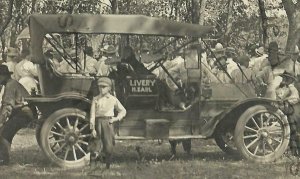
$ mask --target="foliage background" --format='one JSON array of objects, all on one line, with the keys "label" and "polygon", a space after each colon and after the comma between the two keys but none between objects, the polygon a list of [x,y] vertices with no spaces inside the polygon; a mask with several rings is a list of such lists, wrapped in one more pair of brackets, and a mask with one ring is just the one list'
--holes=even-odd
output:
[{"label": "foliage background", "polygon": [[[246,46],[255,43],[265,45],[274,40],[278,41],[283,51],[285,49],[288,33],[288,22],[284,7],[281,0],[264,0],[264,7],[267,17],[267,40],[265,43],[263,39],[262,19],[259,10],[258,0],[221,0],[217,1],[211,0],[146,0],[142,1],[134,0],[21,0],[4,0],[0,2],[0,17],[1,53],[7,46],[16,46],[16,39],[18,35],[27,25],[27,17],[33,13],[82,13],[105,14],[117,13],[122,14],[142,14],[150,16],[160,17],[177,21],[192,23],[199,23],[205,25],[211,25],[216,27],[214,33],[209,35],[209,45],[214,46],[217,42],[221,42],[226,46],[231,46],[236,48],[240,53],[244,52]],[[298,0],[285,0],[296,2]]]}]

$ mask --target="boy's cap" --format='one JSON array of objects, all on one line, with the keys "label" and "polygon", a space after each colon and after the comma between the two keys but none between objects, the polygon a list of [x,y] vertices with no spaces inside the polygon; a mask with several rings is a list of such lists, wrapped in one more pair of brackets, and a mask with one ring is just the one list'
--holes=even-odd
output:
[{"label": "boy's cap", "polygon": [[112,82],[110,78],[106,77],[103,77],[99,78],[97,82],[98,86],[110,86],[111,87],[112,86]]}]

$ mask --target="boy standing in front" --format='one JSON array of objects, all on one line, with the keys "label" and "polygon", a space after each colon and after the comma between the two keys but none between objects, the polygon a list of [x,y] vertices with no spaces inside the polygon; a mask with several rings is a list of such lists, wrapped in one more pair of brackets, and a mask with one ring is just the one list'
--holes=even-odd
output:
[{"label": "boy standing in front", "polygon": [[[93,98],[92,103],[90,114],[90,127],[95,138],[98,134],[99,141],[103,143],[103,150],[105,154],[105,158],[106,168],[110,168],[111,156],[113,150],[114,140],[114,134],[113,123],[120,120],[124,118],[126,114],[126,110],[117,98],[110,94],[112,83],[111,79],[107,77],[102,77],[98,79],[97,83],[99,90],[99,95]],[[118,112],[117,116],[115,117],[114,111]]]}]

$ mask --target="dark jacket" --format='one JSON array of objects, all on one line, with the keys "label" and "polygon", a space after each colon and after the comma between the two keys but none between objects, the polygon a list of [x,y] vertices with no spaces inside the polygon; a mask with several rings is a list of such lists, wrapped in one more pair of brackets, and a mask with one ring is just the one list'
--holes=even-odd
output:
[{"label": "dark jacket", "polygon": [[4,93],[2,97],[2,103],[0,115],[0,122],[2,123],[6,121],[6,118],[10,116],[13,110],[22,106],[23,106],[24,98],[29,96],[29,94],[25,88],[17,81],[13,79],[9,79],[5,85]]}]

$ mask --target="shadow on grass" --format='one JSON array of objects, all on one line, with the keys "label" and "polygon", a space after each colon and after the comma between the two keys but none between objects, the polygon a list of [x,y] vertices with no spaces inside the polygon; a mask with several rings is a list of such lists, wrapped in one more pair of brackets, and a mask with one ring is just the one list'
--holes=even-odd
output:
[{"label": "shadow on grass", "polygon": [[241,160],[241,157],[236,155],[235,156],[229,155],[219,150],[217,146],[211,146],[208,148],[204,146],[202,147],[192,148],[191,154],[187,154],[187,153],[183,151],[182,147],[179,145],[177,148],[177,153],[175,157],[171,159],[172,155],[168,144],[156,145],[150,142],[151,143],[144,143],[140,146],[141,148],[142,158],[139,157],[138,153],[135,149],[135,146],[126,146],[118,145],[115,150],[113,156],[113,160],[118,163],[129,162],[134,162],[143,160],[148,161],[154,160],[155,161],[159,161],[180,160],[185,161],[194,160],[217,161],[237,161]]},{"label": "shadow on grass", "polygon": [[[177,155],[171,159],[170,145],[166,144],[159,145],[155,143],[145,141],[140,144],[142,154],[142,158],[140,158],[135,148],[138,144],[127,141],[126,142],[117,144],[115,147],[113,155],[113,163],[125,163],[130,162],[132,163],[144,161],[178,161],[176,160],[185,161],[195,160],[204,161],[214,161],[218,162],[225,161],[239,161],[241,157],[237,156],[232,156],[225,153],[219,150],[217,146],[203,146],[192,148],[191,155],[184,152],[181,145],[177,146]],[[30,146],[22,146],[14,149],[11,153],[11,164],[30,165],[35,166],[39,168],[43,168],[56,167],[48,159],[43,153],[37,144],[33,144]]]}]

